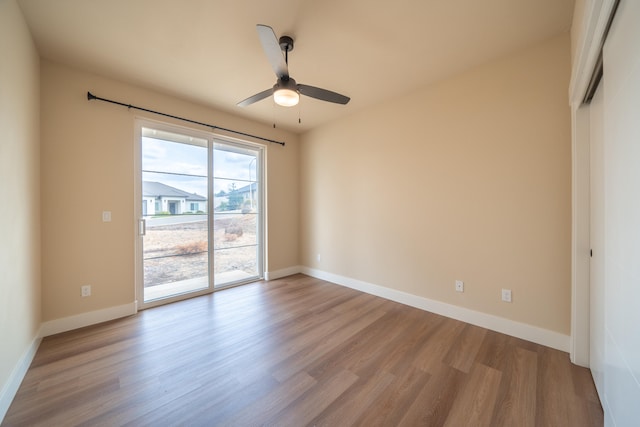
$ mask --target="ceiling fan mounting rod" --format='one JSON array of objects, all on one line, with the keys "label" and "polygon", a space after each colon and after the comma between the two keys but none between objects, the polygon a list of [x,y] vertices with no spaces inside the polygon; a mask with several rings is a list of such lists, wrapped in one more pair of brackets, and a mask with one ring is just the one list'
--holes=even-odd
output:
[{"label": "ceiling fan mounting rod", "polygon": [[285,56],[285,62],[288,66],[288,53],[293,50],[294,46],[294,42],[292,38],[288,36],[281,36],[278,41],[280,47],[283,52],[284,52]]}]

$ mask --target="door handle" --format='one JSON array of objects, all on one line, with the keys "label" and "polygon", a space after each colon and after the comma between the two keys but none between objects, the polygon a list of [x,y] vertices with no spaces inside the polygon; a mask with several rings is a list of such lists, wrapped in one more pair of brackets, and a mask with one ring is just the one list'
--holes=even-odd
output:
[{"label": "door handle", "polygon": [[143,218],[139,220],[139,235],[141,236],[145,236],[146,234],[146,220]]}]

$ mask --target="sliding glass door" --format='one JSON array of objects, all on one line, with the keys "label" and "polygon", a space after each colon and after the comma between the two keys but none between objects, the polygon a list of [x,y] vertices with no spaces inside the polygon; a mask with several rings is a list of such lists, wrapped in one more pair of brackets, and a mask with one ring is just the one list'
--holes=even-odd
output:
[{"label": "sliding glass door", "polygon": [[262,207],[261,187],[259,180],[260,151],[254,149],[230,144],[216,140],[213,151],[214,167],[214,177],[213,181],[214,193],[214,282],[216,287],[224,286],[237,281],[247,280],[261,275],[262,268],[259,242]]},{"label": "sliding glass door", "polygon": [[215,289],[256,280],[263,277],[262,226],[262,148],[238,141],[218,139],[212,134],[198,132],[152,123],[139,123],[140,145],[139,155],[140,165],[137,214],[139,218],[137,254],[138,260],[138,292],[145,307],[209,292]]}]

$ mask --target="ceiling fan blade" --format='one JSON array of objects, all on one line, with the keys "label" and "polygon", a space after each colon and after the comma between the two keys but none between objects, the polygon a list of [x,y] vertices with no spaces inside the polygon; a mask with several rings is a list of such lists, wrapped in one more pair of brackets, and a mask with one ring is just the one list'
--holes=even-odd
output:
[{"label": "ceiling fan blade", "polygon": [[272,95],[273,93],[273,88],[271,88],[266,90],[252,96],[244,100],[237,103],[237,106],[244,107],[248,106],[256,102],[266,98]]},{"label": "ceiling fan blade", "polygon": [[283,56],[279,42],[272,28],[266,25],[258,24],[257,27],[258,34],[264,51],[275,73],[278,78],[289,78],[288,66]]},{"label": "ceiling fan blade", "polygon": [[300,93],[306,96],[329,102],[346,105],[350,100],[350,98],[341,94],[324,89],[306,85],[302,84],[298,84],[297,86]]}]

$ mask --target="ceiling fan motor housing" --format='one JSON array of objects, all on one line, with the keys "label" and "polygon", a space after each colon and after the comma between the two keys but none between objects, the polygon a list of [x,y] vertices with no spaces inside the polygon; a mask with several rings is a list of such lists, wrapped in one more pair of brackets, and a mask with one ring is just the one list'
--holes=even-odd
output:
[{"label": "ceiling fan motor housing", "polygon": [[280,89],[287,89],[292,90],[297,92],[298,90],[297,84],[295,80],[293,78],[289,77],[287,78],[279,78],[273,88],[275,92],[276,91]]},{"label": "ceiling fan motor housing", "polygon": [[289,52],[293,50],[294,46],[294,42],[292,38],[288,36],[281,36],[279,39],[279,43],[280,47],[283,52]]}]

